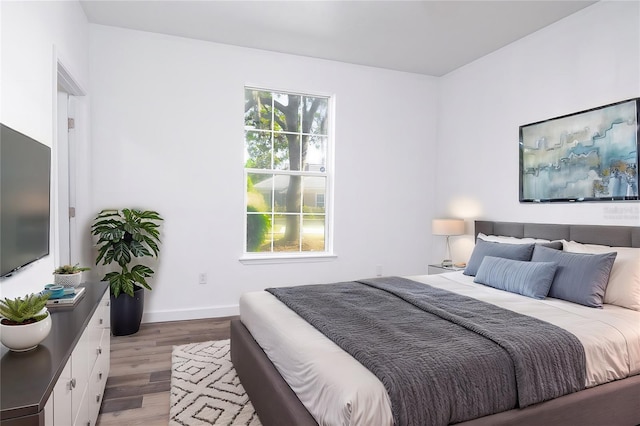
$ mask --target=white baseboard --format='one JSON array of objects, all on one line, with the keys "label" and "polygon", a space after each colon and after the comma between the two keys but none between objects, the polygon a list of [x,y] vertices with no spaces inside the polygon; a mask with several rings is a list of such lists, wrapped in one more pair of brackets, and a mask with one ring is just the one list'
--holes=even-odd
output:
[{"label": "white baseboard", "polygon": [[150,312],[144,312],[142,320],[143,323],[149,323],[186,320],[235,316],[239,315],[239,305],[228,305],[206,308],[199,308],[179,310],[154,311]]}]

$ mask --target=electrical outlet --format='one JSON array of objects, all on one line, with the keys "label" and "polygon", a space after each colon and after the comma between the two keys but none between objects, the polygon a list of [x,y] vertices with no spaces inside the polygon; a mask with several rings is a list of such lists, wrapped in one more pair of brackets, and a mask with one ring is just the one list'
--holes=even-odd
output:
[{"label": "electrical outlet", "polygon": [[207,274],[205,273],[201,273],[199,274],[198,283],[202,285],[207,284]]}]

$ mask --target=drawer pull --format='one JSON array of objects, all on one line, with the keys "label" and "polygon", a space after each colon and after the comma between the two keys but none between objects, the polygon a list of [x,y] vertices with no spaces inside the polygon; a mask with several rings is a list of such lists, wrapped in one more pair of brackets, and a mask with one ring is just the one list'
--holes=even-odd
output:
[{"label": "drawer pull", "polygon": [[97,354],[100,355],[102,354],[102,349],[103,348],[99,347],[97,349]]},{"label": "drawer pull", "polygon": [[74,377],[69,383],[69,389],[71,390],[75,388],[76,386],[76,380]]},{"label": "drawer pull", "polygon": [[96,402],[100,402],[100,399],[101,395],[99,394],[97,395],[96,396]]},{"label": "drawer pull", "polygon": [[110,301],[107,301],[106,304],[107,307],[110,306]]},{"label": "drawer pull", "polygon": [[102,380],[103,374],[102,372],[99,372],[98,376],[99,380]]},{"label": "drawer pull", "polygon": [[102,325],[103,324],[103,320],[101,317],[99,320],[99,324]]}]

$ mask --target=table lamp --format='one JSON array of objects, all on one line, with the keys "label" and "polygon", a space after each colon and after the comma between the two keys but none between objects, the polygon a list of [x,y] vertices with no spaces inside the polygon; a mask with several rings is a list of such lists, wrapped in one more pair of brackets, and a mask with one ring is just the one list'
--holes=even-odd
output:
[{"label": "table lamp", "polygon": [[443,260],[441,264],[444,267],[450,267],[454,264],[451,259],[449,238],[452,236],[463,235],[465,230],[465,222],[461,219],[432,219],[432,235],[441,235],[446,236],[446,259]]}]

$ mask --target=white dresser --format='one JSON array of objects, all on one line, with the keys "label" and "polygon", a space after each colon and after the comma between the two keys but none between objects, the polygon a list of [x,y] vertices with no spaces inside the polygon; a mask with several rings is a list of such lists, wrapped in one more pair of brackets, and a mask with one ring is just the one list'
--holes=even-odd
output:
[{"label": "white dresser", "polygon": [[51,308],[52,330],[48,337],[34,350],[20,354],[12,353],[2,348],[0,385],[2,389],[0,396],[0,425],[5,426],[39,425],[52,426],[95,426],[110,366],[110,299],[107,283],[85,284],[85,296],[72,307]]}]

